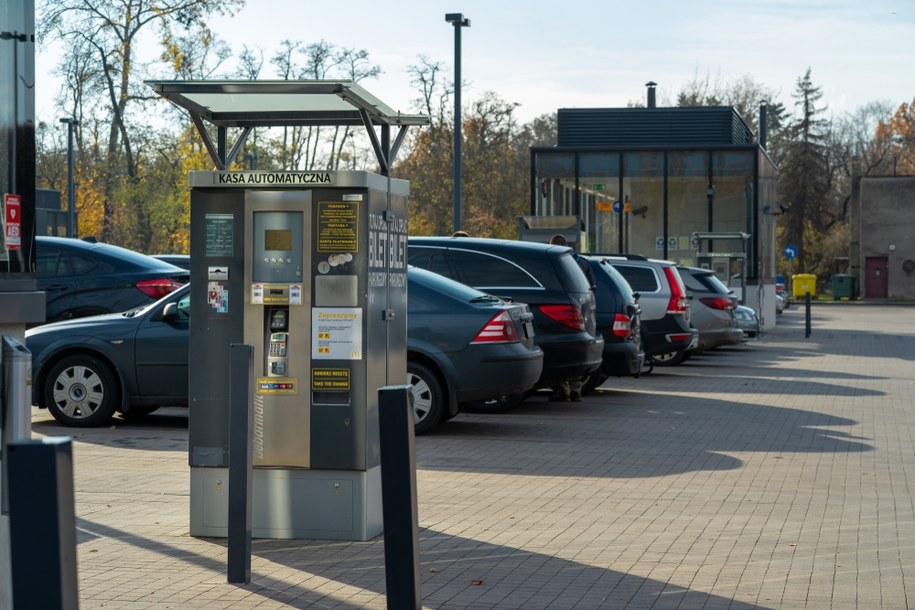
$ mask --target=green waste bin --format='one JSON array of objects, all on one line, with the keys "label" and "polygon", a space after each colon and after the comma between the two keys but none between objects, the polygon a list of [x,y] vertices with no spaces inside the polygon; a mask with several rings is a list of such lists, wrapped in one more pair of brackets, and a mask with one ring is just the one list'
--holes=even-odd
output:
[{"label": "green waste bin", "polygon": [[833,296],[834,300],[839,300],[842,298],[852,299],[853,295],[854,281],[854,277],[847,274],[834,274],[831,279]]},{"label": "green waste bin", "polygon": [[792,294],[793,298],[802,299],[809,292],[812,298],[816,297],[816,283],[817,277],[813,274],[796,274],[792,276]]}]

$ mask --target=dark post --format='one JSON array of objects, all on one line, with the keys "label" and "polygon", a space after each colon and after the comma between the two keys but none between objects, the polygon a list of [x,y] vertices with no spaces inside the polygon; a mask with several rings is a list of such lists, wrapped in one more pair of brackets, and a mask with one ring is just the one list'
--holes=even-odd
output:
[{"label": "dark post", "polygon": [[454,84],[455,88],[454,135],[454,158],[453,169],[454,197],[454,231],[459,231],[461,227],[461,178],[462,174],[461,159],[461,146],[462,142],[461,125],[461,28],[470,26],[470,20],[463,17],[463,13],[450,13],[445,15],[445,19],[454,26],[455,36],[454,41],[455,63],[455,73]]},{"label": "dark post", "polygon": [[810,292],[806,292],[805,295],[805,338],[809,338],[811,335],[811,296]]},{"label": "dark post", "polygon": [[253,442],[251,434],[252,426],[252,411],[250,403],[250,385],[253,368],[253,347],[247,344],[230,344],[229,484],[227,579],[229,583],[251,583],[252,483],[252,462]]},{"label": "dark post", "polygon": [[12,596],[14,608],[33,608],[78,609],[78,597],[74,496],[71,438],[67,437],[53,437],[44,439],[17,441],[8,445],[10,545],[12,561]]},{"label": "dark post", "polygon": [[74,127],[80,124],[78,121],[72,118],[59,119],[61,123],[66,123],[68,127],[67,173],[67,198],[68,202],[67,215],[67,237],[77,237],[77,233],[75,215],[75,194],[74,171],[73,148],[73,137]]},{"label": "dark post", "polygon": [[380,451],[382,486],[382,502],[387,601],[387,608],[421,608],[421,583],[419,569],[419,547],[415,455],[415,441],[413,425],[412,385],[383,387],[379,389],[379,403]]}]

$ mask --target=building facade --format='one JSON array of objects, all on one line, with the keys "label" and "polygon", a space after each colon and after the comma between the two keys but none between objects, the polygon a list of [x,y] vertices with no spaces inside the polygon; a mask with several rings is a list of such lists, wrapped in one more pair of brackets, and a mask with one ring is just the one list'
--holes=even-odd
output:
[{"label": "building facade", "polygon": [[[558,146],[531,148],[531,214],[535,216],[579,216],[583,226],[579,250],[597,253],[630,253],[712,268],[729,285],[736,288],[738,274],[746,289],[742,299],[774,324],[775,223],[779,208],[776,203],[777,169],[762,144],[732,107],[654,108],[650,88],[648,108],[562,109],[558,111]],[[760,125],[765,126],[764,112],[761,108]]]},{"label": "building facade", "polygon": [[915,176],[891,176],[859,177],[854,181],[850,210],[851,235],[850,274],[855,280],[854,292],[858,298],[869,300],[915,301],[915,223],[911,222],[915,214]]}]

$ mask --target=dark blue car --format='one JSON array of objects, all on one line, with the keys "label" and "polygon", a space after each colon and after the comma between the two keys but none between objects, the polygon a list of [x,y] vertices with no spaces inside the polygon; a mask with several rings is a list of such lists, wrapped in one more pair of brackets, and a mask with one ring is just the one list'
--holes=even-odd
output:
[{"label": "dark blue car", "polygon": [[51,322],[106,313],[121,312],[154,302],[189,281],[189,271],[134,251],[109,244],[92,242],[71,238],[39,236],[36,243],[36,269],[38,289],[46,293],[47,321]]}]

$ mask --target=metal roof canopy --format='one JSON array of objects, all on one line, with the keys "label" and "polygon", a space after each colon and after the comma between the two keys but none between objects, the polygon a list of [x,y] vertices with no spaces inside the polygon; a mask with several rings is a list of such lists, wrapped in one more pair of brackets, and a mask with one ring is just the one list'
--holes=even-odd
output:
[{"label": "metal roof canopy", "polygon": [[[383,175],[389,175],[392,162],[409,126],[430,124],[429,116],[403,114],[392,109],[353,81],[344,80],[250,81],[146,81],[158,94],[188,111],[206,147],[218,170],[225,170],[232,164],[250,133],[256,127],[315,126],[351,126],[362,125],[366,128]],[[241,128],[242,132],[230,150],[226,153],[228,128]],[[217,141],[215,146],[207,131],[205,121],[217,127]],[[392,145],[389,131],[392,126],[398,126],[399,130]],[[381,127],[380,140],[374,127]]]}]

